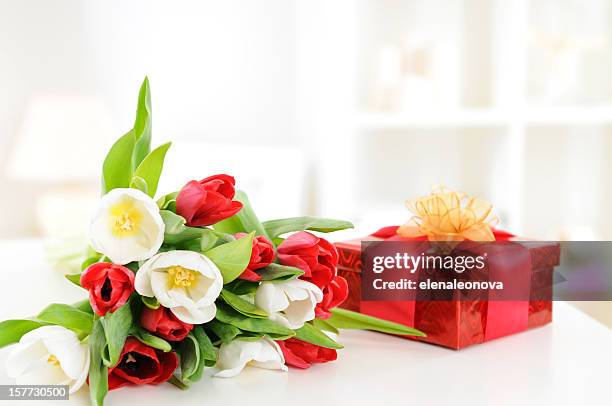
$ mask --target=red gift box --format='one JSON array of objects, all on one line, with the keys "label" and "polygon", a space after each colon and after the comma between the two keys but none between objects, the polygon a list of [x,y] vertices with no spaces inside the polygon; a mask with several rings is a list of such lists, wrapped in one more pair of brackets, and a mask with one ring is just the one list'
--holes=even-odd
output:
[{"label": "red gift box", "polygon": [[[367,241],[398,240],[395,231],[396,227],[390,227],[374,235],[351,241],[336,243],[339,254],[338,274],[342,276],[349,282],[349,296],[340,307],[414,327],[426,333],[428,337],[419,337],[405,336],[407,338],[458,349],[546,324],[552,321],[552,282],[553,268],[559,264],[561,246],[557,243],[542,242],[544,243],[523,242],[529,254],[528,277],[531,281],[528,288],[530,300],[510,301],[466,300],[430,300],[392,301],[363,301],[361,287],[361,242]],[[504,232],[496,231],[496,236],[523,245],[521,241]]]}]

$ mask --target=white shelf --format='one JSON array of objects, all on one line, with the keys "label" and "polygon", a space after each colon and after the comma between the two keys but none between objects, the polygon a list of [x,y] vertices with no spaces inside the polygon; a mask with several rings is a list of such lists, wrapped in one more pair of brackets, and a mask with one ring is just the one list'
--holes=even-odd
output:
[{"label": "white shelf", "polygon": [[419,128],[443,128],[466,127],[489,127],[504,126],[508,124],[508,117],[499,111],[486,109],[480,110],[428,111],[409,113],[360,113],[356,119],[357,127],[363,130],[385,130]]},{"label": "white shelf", "polygon": [[558,107],[536,107],[530,108],[526,111],[525,118],[526,123],[530,125],[599,125],[612,124],[612,106],[575,107],[571,106],[562,106]]},{"label": "white shelf", "polygon": [[584,107],[563,106],[559,107],[532,107],[523,111],[515,109],[511,110],[491,109],[468,109],[449,111],[442,110],[438,111],[430,110],[421,112],[405,113],[361,113],[355,118],[356,128],[360,130],[371,131],[392,130],[427,129],[456,128],[474,128],[501,127],[517,125],[603,125],[612,124],[612,106]]}]

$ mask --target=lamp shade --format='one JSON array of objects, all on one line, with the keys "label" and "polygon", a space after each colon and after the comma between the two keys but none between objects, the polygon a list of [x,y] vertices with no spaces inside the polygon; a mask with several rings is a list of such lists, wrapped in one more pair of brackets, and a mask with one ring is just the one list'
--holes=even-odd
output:
[{"label": "lamp shade", "polygon": [[19,180],[30,180],[59,183],[89,180],[99,178],[101,171],[101,162],[117,134],[113,129],[109,111],[101,100],[95,98],[77,95],[37,95],[32,97],[27,105],[21,127],[8,160],[7,172],[11,178]]}]

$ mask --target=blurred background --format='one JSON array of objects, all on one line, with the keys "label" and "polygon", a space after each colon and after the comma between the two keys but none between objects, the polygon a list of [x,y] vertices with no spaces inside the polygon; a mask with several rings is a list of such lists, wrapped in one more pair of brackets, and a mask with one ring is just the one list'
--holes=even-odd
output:
[{"label": "blurred background", "polygon": [[177,191],[188,180],[219,172],[233,173],[263,219],[304,214],[353,219],[359,235],[408,219],[403,200],[427,194],[433,184],[441,184],[485,198],[494,204],[504,227],[519,235],[547,239],[612,239],[612,179],[612,78],[612,4],[605,0],[362,0],[158,1],[0,0],[0,217],[0,239],[73,237],[83,235],[99,192],[100,163],[113,141],[133,125],[138,87],[147,74],[152,88],[154,144],[173,140],[159,192]]}]

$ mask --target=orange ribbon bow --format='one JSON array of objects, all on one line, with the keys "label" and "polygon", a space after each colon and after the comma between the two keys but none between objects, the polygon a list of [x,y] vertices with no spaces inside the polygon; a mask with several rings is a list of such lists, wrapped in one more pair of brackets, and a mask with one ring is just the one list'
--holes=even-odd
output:
[{"label": "orange ribbon bow", "polygon": [[471,197],[464,193],[455,192],[441,186],[435,186],[430,195],[407,201],[406,206],[414,214],[406,224],[400,227],[397,232],[401,237],[412,238],[426,236],[431,241],[459,242],[465,240],[485,242],[496,240],[491,229],[498,222],[498,218],[492,214],[493,206],[488,202],[479,198]]}]

